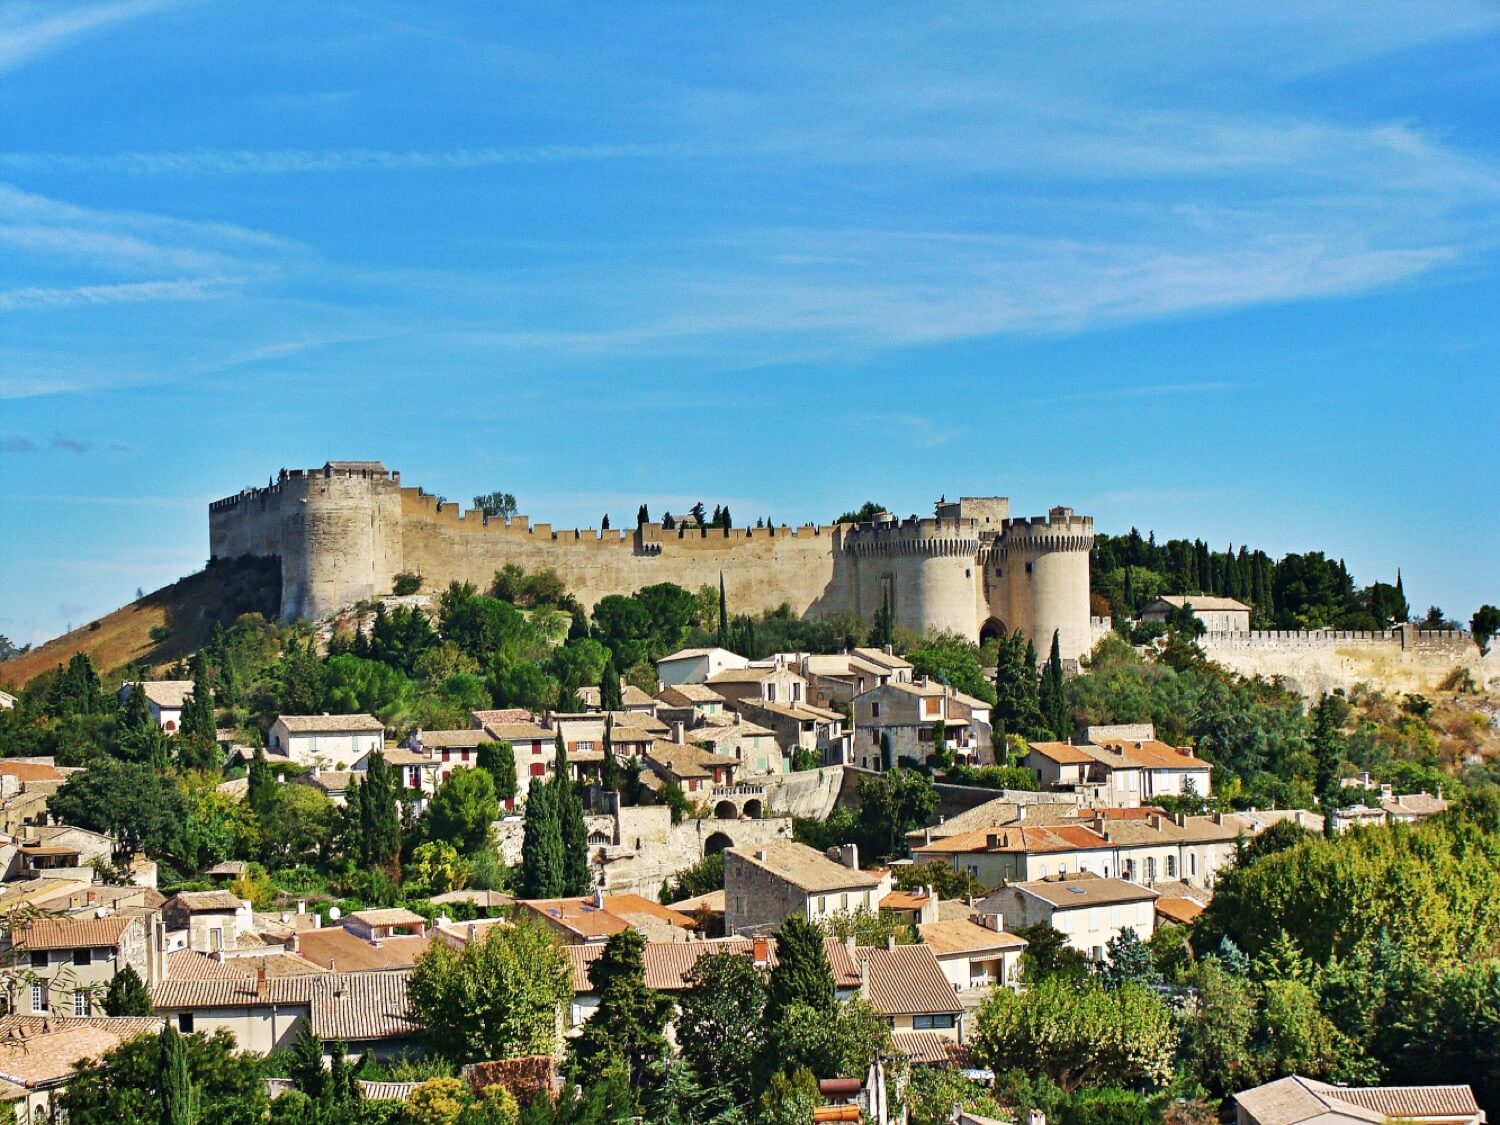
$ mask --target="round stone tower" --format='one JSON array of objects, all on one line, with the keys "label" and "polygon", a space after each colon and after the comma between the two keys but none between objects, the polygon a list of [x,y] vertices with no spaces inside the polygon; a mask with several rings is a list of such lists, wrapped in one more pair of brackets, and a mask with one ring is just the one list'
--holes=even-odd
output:
[{"label": "round stone tower", "polygon": [[971,518],[897,519],[884,512],[875,521],[846,528],[839,544],[852,572],[853,612],[868,621],[885,605],[890,604],[896,624],[920,633],[929,628],[950,630],[972,639],[977,631],[975,571],[980,542],[976,521]]},{"label": "round stone tower", "polygon": [[1076,516],[1071,508],[1054,506],[1046,517],[1006,519],[998,536],[988,544],[985,561],[991,617],[1012,631],[1020,629],[1033,641],[1040,659],[1046,659],[1054,631],[1058,634],[1062,659],[1078,659],[1090,650],[1089,589],[1089,555],[1094,538],[1092,517]]}]

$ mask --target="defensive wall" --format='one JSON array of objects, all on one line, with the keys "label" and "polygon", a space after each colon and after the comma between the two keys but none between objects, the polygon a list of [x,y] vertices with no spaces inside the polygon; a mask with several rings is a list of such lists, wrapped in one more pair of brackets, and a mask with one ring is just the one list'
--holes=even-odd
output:
[{"label": "defensive wall", "polygon": [[936,626],[977,640],[986,630],[1022,628],[1044,652],[1056,629],[1065,659],[1087,653],[1091,640],[1088,610],[1088,553],[1092,544],[1092,520],[1055,507],[1046,517],[1010,519],[1008,500],[992,497],[938,503],[936,517],[899,520],[886,514],[871,523],[769,528],[702,529],[647,523],[627,529],[561,529],[520,516],[493,520],[401,483],[400,474],[374,462],[330,462],[319,469],[283,470],[263,488],[250,488],[210,504],[210,553],[213,558],[278,555],[282,562],[282,616],[319,618],[353,602],[389,594],[398,573],[419,573],[430,590],[459,579],[486,589],[499,567],[513,563],[529,570],[553,569],[586,608],[609,594],[627,594],[648,585],[668,581],[692,589],[722,581],[734,612],[765,612],[787,602],[796,613],[825,616],[847,611],[867,620],[888,605],[897,624],[921,632]]},{"label": "defensive wall", "polygon": [[1372,683],[1387,691],[1432,692],[1457,669],[1468,669],[1479,689],[1500,680],[1500,651],[1495,650],[1483,657],[1470,634],[1460,631],[1428,631],[1409,626],[1383,631],[1211,631],[1198,639],[1208,658],[1243,676],[1281,677],[1288,686],[1313,699],[1337,688],[1348,689],[1359,683]]}]

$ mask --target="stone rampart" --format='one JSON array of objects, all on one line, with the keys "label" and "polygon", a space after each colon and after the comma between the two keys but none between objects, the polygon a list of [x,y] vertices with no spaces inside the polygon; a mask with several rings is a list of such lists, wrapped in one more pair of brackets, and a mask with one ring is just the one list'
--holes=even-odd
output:
[{"label": "stone rampart", "polygon": [[1500,677],[1500,652],[1482,656],[1469,633],[1453,631],[1427,631],[1408,626],[1386,631],[1213,631],[1198,639],[1208,658],[1241,675],[1282,679],[1289,686],[1312,699],[1337,688],[1347,690],[1359,683],[1369,683],[1387,691],[1432,692],[1457,669],[1467,669],[1481,689]]}]

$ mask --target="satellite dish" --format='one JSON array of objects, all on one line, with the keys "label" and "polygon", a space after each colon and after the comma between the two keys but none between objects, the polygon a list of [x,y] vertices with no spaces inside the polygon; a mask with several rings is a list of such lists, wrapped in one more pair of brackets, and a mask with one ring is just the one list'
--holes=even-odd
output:
[{"label": "satellite dish", "polygon": [[342,912],[339,907],[334,906],[329,909],[329,918],[334,921],[337,921],[341,916]]}]

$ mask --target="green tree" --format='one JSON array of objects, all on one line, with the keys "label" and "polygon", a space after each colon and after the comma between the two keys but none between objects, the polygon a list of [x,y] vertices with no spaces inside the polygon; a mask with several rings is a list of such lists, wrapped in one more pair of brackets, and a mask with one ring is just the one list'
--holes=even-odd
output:
[{"label": "green tree", "polygon": [[133,686],[120,711],[111,752],[123,761],[160,767],[165,766],[169,755],[167,738],[157,721],[153,718],[144,692]]},{"label": "green tree", "polygon": [[1098,975],[1107,988],[1116,989],[1131,984],[1149,987],[1161,983],[1161,976],[1154,963],[1149,946],[1140,940],[1133,927],[1125,926],[1106,944],[1106,959],[1099,968]]},{"label": "green tree", "polygon": [[200,650],[192,660],[194,688],[182,707],[178,736],[178,757],[184,768],[216,768],[220,765],[218,749],[213,690],[211,686],[212,670],[204,652]]},{"label": "green tree", "polygon": [[196,1125],[200,1115],[200,1098],[198,1088],[192,1079],[186,1048],[176,1029],[168,1022],[161,1030],[158,1040],[158,1076],[156,1086],[159,1098],[159,1125]]},{"label": "green tree", "polygon": [[979,1009],[974,1050],[976,1060],[998,1072],[1016,1067],[1047,1075],[1068,1092],[1085,1085],[1166,1081],[1170,1077],[1177,1036],[1175,1021],[1166,1006],[1145,988],[1131,983],[1111,991],[1094,982],[1071,981],[1054,975],[1022,993],[994,989]]},{"label": "green tree", "polygon": [[1058,631],[1054,631],[1049,657],[1042,674],[1039,690],[1039,706],[1044,724],[1049,728],[1054,738],[1067,741],[1072,735],[1074,727],[1071,708],[1066,693],[1060,651]]},{"label": "green tree", "polygon": [[410,891],[413,883],[431,894],[439,894],[463,888],[474,874],[474,864],[469,861],[451,844],[443,840],[429,840],[415,848],[404,872]]},{"label": "green tree", "polygon": [[127,964],[112,975],[103,1002],[105,1014],[109,1016],[150,1016],[154,1012],[149,993],[139,975],[133,967]]},{"label": "green tree", "polygon": [[995,691],[996,703],[991,715],[995,726],[1005,732],[1031,737],[1044,730],[1034,656],[1023,633],[1019,631],[998,637],[997,663]]},{"label": "green tree", "polygon": [[689,867],[679,871],[673,879],[667,881],[667,890],[662,902],[669,903],[724,889],[724,858],[722,853],[707,855]]},{"label": "green tree", "polygon": [[263,813],[268,806],[277,786],[275,778],[267,762],[262,748],[258,747],[248,769],[246,803],[257,813]]},{"label": "green tree", "polygon": [[877,1055],[889,1053],[891,1040],[890,1021],[863,999],[837,1003],[829,1012],[796,1003],[785,1010],[769,1031],[771,1061],[784,1072],[805,1066],[820,1074],[848,1075],[864,1073]]},{"label": "green tree", "polygon": [[1488,653],[1490,640],[1500,631],[1500,609],[1493,605],[1484,604],[1471,616],[1470,629],[1475,642],[1483,653]]},{"label": "green tree", "polygon": [[369,754],[362,784],[360,835],[362,850],[361,861],[363,866],[391,870],[397,864],[400,852],[400,820],[397,802],[398,780],[394,770],[386,760],[383,753],[377,750]]},{"label": "green tree", "polygon": [[813,1120],[813,1110],[822,1104],[818,1081],[813,1071],[804,1067],[787,1074],[777,1071],[759,1100],[757,1120],[760,1125],[804,1125]]},{"label": "green tree", "polygon": [[[253,1125],[262,1121],[268,1105],[258,1057],[237,1051],[233,1035],[226,1030],[182,1036],[169,1027],[161,1035],[139,1035],[123,1042],[100,1058],[100,1066],[83,1071],[58,1095],[58,1107],[74,1125],[118,1125],[122,1122],[162,1121],[167,1108],[177,1115],[169,1120],[194,1120],[181,1114],[189,1105],[183,1094],[190,1085],[204,1111],[198,1119],[222,1125]],[[179,1049],[186,1060],[186,1083],[175,1060],[170,1068],[163,1069],[163,1040],[169,1030],[179,1043],[173,1050],[174,1059]]]},{"label": "green tree", "polygon": [[674,1006],[667,996],[646,987],[643,953],[646,939],[638,930],[626,929],[609,937],[602,954],[589,968],[590,981],[599,999],[598,1007],[570,1048],[573,1065],[582,1074],[597,1074],[616,1066],[623,1067],[632,1089],[640,1089],[646,1080],[649,1063],[669,1052],[664,1029]]},{"label": "green tree", "polygon": [[1196,1002],[1185,1012],[1183,1028],[1183,1054],[1188,1071],[1213,1097],[1226,1097],[1254,1082],[1257,1073],[1253,1045],[1259,999],[1251,982],[1226,970],[1218,958],[1208,957],[1195,966],[1191,980],[1197,994]]},{"label": "green tree", "polygon": [[600,687],[601,709],[607,712],[619,712],[623,710],[623,703],[620,674],[614,660],[611,655],[606,661],[600,679]]},{"label": "green tree", "polygon": [[175,782],[148,765],[101,759],[85,771],[70,776],[49,800],[49,813],[55,821],[103,833],[115,838],[117,854],[127,856],[141,850],[156,856],[169,851],[186,812],[182,796]]},{"label": "green tree", "polygon": [[[419,958],[408,985],[409,1005],[433,1051],[455,1064],[551,1053],[556,1045],[557,1008],[572,996],[572,977],[566,957],[551,936],[538,925],[522,920],[512,927],[490,927],[484,936],[456,951],[442,942],[433,942]],[[463,1013],[463,1019],[453,1019],[455,1011]]]},{"label": "green tree", "polygon": [[578,897],[590,894],[594,888],[594,877],[590,866],[587,836],[580,785],[571,779],[562,735],[560,730],[557,737],[553,777],[548,782],[555,790],[560,841],[562,850],[562,883],[564,896]]},{"label": "green tree", "polygon": [[1089,972],[1087,956],[1071,944],[1067,936],[1046,922],[1040,922],[1019,928],[1015,932],[1028,943],[1022,954],[1020,964],[1023,979],[1030,984],[1036,984],[1053,977],[1078,978]]},{"label": "green tree", "polygon": [[487,769],[456,769],[440,784],[430,801],[426,815],[426,835],[430,840],[450,842],[462,855],[471,856],[489,845],[492,823],[498,814],[498,807],[493,779]]},{"label": "green tree", "polygon": [[497,518],[508,519],[517,513],[517,502],[514,495],[504,491],[492,491],[473,497],[473,505],[486,519]]},{"label": "green tree", "polygon": [[717,627],[716,644],[721,648],[728,648],[730,640],[727,600],[724,575],[721,570],[719,578],[718,620]]},{"label": "green tree", "polygon": [[766,974],[741,954],[725,952],[700,958],[688,974],[688,989],[680,995],[675,1030],[681,1053],[704,1087],[731,1089],[738,1104],[746,1104],[751,1097],[758,1059],[765,1047],[767,987]]},{"label": "green tree", "polygon": [[924,676],[992,704],[996,701],[995,691],[989,682],[979,658],[979,647],[974,643],[956,632],[928,632],[922,643],[907,654],[916,675]]},{"label": "green tree", "polygon": [[330,1084],[330,1074],[324,1063],[322,1040],[313,1032],[310,1020],[303,1020],[293,1041],[287,1066],[290,1077],[298,1089],[315,1102],[322,1101]]},{"label": "green tree", "polygon": [[930,777],[917,770],[899,766],[871,777],[861,778],[858,786],[861,804],[859,818],[865,842],[871,855],[890,855],[900,853],[906,832],[925,826],[936,812],[938,797]]},{"label": "green tree", "polygon": [[825,947],[823,932],[801,914],[792,914],[785,919],[777,931],[777,963],[770,975],[765,1011],[767,1024],[775,1025],[792,1005],[801,1004],[819,1012],[832,1013],[835,1002],[835,986]]},{"label": "green tree", "polygon": [[564,892],[564,859],[557,789],[546,780],[539,779],[532,782],[526,799],[521,862],[521,897],[531,899],[545,899],[561,897]]},{"label": "green tree", "polygon": [[501,802],[514,799],[518,789],[518,784],[513,745],[508,741],[503,740],[498,742],[486,741],[477,744],[476,761],[478,767],[490,775],[497,800]]}]

